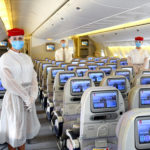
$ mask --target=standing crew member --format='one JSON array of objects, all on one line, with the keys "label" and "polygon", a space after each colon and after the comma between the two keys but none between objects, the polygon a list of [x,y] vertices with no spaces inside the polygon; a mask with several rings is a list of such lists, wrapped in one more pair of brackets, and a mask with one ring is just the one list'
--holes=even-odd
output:
[{"label": "standing crew member", "polygon": [[0,122],[0,144],[7,142],[9,150],[16,150],[17,147],[20,150],[25,150],[26,139],[31,139],[37,135],[40,129],[40,124],[36,114],[35,101],[37,97],[38,93],[38,89],[37,78],[36,74],[33,68],[33,64],[31,58],[27,55],[20,52],[24,45],[24,30],[16,28],[8,30],[8,35],[9,39],[8,40],[12,47],[6,53],[1,56],[0,61],[0,77],[2,81],[2,85],[5,87],[6,91],[3,101]]},{"label": "standing crew member", "polygon": [[129,65],[133,66],[135,73],[137,73],[141,70],[144,69],[148,69],[149,65],[148,67],[148,61],[149,55],[147,51],[142,49],[141,46],[143,43],[144,38],[142,37],[135,37],[135,39],[136,49],[135,49],[131,51],[130,52],[128,55],[128,65]]},{"label": "standing crew member", "polygon": [[55,60],[58,61],[62,61],[67,62],[67,63],[72,61],[72,51],[69,50],[66,44],[66,41],[65,40],[61,40],[60,42],[61,46],[61,48],[56,51],[55,54]]}]

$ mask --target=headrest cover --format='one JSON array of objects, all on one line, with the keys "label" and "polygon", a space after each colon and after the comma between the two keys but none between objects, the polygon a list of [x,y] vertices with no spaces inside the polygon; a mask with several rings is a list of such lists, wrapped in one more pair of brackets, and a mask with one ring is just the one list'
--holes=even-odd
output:
[{"label": "headrest cover", "polygon": [[8,36],[15,36],[24,35],[24,30],[22,29],[16,28],[14,28],[7,31],[8,32]]},{"label": "headrest cover", "polygon": [[145,38],[138,36],[140,37],[135,37],[135,40],[138,41],[143,41],[144,39]]}]

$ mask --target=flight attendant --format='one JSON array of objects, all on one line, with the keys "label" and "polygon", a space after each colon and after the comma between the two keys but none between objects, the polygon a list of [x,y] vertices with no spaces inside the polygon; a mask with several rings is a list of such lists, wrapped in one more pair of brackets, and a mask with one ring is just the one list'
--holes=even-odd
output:
[{"label": "flight attendant", "polygon": [[65,40],[61,40],[60,42],[61,46],[61,48],[56,51],[55,54],[55,60],[58,61],[63,61],[68,63],[72,61],[72,51],[69,50],[66,44],[66,41]]},{"label": "flight attendant", "polygon": [[142,37],[135,37],[135,39],[136,49],[135,49],[131,51],[130,52],[128,55],[128,65],[130,65],[134,67],[134,69],[135,73],[139,73],[140,70],[144,69],[148,69],[149,65],[148,67],[149,62],[148,61],[149,55],[147,51],[142,49],[142,47],[141,47],[143,43],[144,38]]},{"label": "flight attendant", "polygon": [[24,30],[16,28],[8,30],[8,40],[12,47],[6,53],[1,56],[0,61],[0,77],[2,81],[2,85],[6,88],[6,92],[3,101],[2,106],[2,110],[0,118],[0,144],[7,142],[9,150],[16,150],[17,147],[20,150],[25,150],[26,139],[31,139],[37,135],[40,129],[40,124],[36,114],[35,101],[37,97],[38,93],[38,87],[36,74],[33,68],[33,64],[31,58],[27,55],[20,52],[24,45]]}]

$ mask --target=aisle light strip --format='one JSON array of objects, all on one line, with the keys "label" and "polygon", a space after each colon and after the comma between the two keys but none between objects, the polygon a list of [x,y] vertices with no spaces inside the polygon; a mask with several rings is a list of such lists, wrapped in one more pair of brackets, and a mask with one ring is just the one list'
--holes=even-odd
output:
[{"label": "aisle light strip", "polygon": [[97,34],[106,32],[110,32],[116,30],[127,28],[136,26],[143,25],[150,23],[150,18],[146,19],[133,22],[131,22],[123,24],[110,27],[101,29],[88,32],[75,35],[76,36],[83,36]]},{"label": "aisle light strip", "polygon": [[9,18],[8,13],[6,7],[5,1],[4,0],[0,0],[0,16],[5,26],[6,30],[10,29],[11,27]]}]

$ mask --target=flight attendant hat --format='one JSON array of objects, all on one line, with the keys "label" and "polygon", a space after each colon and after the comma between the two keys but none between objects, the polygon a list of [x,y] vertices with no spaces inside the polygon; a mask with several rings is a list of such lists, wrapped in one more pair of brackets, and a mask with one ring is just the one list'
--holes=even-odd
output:
[{"label": "flight attendant hat", "polygon": [[135,40],[138,41],[143,41],[144,39],[145,38],[138,36],[140,37],[135,37]]},{"label": "flight attendant hat", "polygon": [[14,28],[7,31],[8,32],[8,36],[15,36],[24,35],[24,30],[22,29],[16,28]]}]

